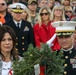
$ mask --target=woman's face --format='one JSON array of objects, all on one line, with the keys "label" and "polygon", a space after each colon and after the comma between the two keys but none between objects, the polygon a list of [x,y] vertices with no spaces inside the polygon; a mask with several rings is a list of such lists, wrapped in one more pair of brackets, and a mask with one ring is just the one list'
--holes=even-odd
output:
[{"label": "woman's face", "polygon": [[72,11],[71,10],[67,10],[66,12],[65,10],[65,15],[67,15],[69,17],[73,16],[72,15]]},{"label": "woman's face", "polygon": [[1,52],[7,52],[7,53],[11,51],[13,47],[13,42],[12,38],[8,32],[6,33],[5,34],[1,42]]},{"label": "woman's face", "polygon": [[54,12],[54,16],[57,17],[61,17],[62,15],[62,10],[60,9],[55,9]]},{"label": "woman's face", "polygon": [[64,0],[64,5],[66,6],[70,5],[70,0]]},{"label": "woman's face", "polygon": [[25,20],[27,20],[27,16],[28,16],[26,12],[27,11],[23,11],[22,15],[22,19]]},{"label": "woman's face", "polygon": [[44,9],[40,14],[43,22],[45,21],[49,21],[49,12],[48,11]]}]

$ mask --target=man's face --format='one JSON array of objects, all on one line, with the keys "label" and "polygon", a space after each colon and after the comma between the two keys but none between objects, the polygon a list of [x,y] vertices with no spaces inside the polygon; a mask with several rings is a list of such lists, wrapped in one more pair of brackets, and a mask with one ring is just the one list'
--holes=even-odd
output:
[{"label": "man's face", "polygon": [[28,6],[29,10],[34,11],[36,11],[37,7],[37,4],[33,2],[34,3],[29,4]]},{"label": "man's face", "polygon": [[40,4],[39,2],[39,7],[48,6],[48,1],[46,0],[41,0]]},{"label": "man's face", "polygon": [[48,4],[49,8],[52,8],[54,6],[54,2],[53,1],[49,1]]},{"label": "man's face", "polygon": [[4,0],[0,0],[0,12],[6,11],[7,7],[7,5],[5,1]]},{"label": "man's face", "polygon": [[11,13],[12,15],[14,20],[18,22],[21,20],[22,20],[22,13],[17,12],[19,13],[17,13],[13,12]]},{"label": "man's face", "polygon": [[73,43],[73,35],[69,35],[67,36],[58,36],[58,41],[61,47],[62,48],[66,50],[72,47]]}]

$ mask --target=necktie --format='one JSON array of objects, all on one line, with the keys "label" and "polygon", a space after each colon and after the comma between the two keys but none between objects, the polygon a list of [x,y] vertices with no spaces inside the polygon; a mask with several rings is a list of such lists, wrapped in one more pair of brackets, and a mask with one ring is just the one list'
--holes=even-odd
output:
[{"label": "necktie", "polygon": [[19,23],[17,23],[17,27],[19,31]]},{"label": "necktie", "polygon": [[20,30],[19,25],[20,23],[17,23],[17,33],[19,33],[19,28]]}]

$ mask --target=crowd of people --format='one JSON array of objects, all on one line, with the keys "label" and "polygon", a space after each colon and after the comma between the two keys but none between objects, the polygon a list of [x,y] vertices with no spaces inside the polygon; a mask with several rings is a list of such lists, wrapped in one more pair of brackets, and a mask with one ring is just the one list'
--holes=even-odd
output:
[{"label": "crowd of people", "polygon": [[[4,0],[0,0],[0,40],[0,55],[1,59],[0,62],[2,69],[1,67],[0,74],[3,75],[13,75],[9,72],[12,68],[12,62],[13,58],[15,60],[16,58],[20,60],[23,56],[23,53],[26,52],[30,43],[35,47],[41,48],[40,47],[42,42],[43,43],[48,44],[49,47],[52,48],[52,51],[59,51],[62,47],[63,49],[64,53],[65,65],[64,63],[65,68],[64,73],[63,75],[76,75],[76,56],[76,52],[72,52],[75,51],[76,46],[76,32],[73,32],[76,30],[71,30],[67,28],[63,28],[63,24],[66,27],[70,27],[69,25],[71,24],[71,26],[73,25],[75,29],[76,15],[76,0],[30,0],[26,1],[18,0],[11,0],[7,2]],[[62,26],[61,30],[57,30],[56,27],[57,29],[57,25],[58,27],[61,26]],[[44,71],[40,71],[40,75],[44,75]],[[75,61],[74,63],[70,63],[74,61]],[[56,26],[53,26],[55,23]]]}]

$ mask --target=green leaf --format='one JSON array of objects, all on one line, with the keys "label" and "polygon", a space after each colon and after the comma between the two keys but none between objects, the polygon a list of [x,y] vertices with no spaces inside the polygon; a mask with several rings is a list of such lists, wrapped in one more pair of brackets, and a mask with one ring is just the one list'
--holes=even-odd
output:
[{"label": "green leaf", "polygon": [[32,44],[30,44],[28,50],[22,55],[24,55],[23,60],[19,62],[18,60],[17,60],[13,62],[14,64],[13,65],[14,75],[34,75],[34,65],[38,64],[43,65],[46,67],[45,71],[45,75],[62,75],[63,70],[64,72],[64,67],[63,66],[64,60],[62,58],[63,54],[61,50],[57,56],[57,51],[55,51],[53,52],[51,48],[47,47],[49,46],[45,44],[41,44],[41,48],[40,49],[36,47],[35,49]]}]

